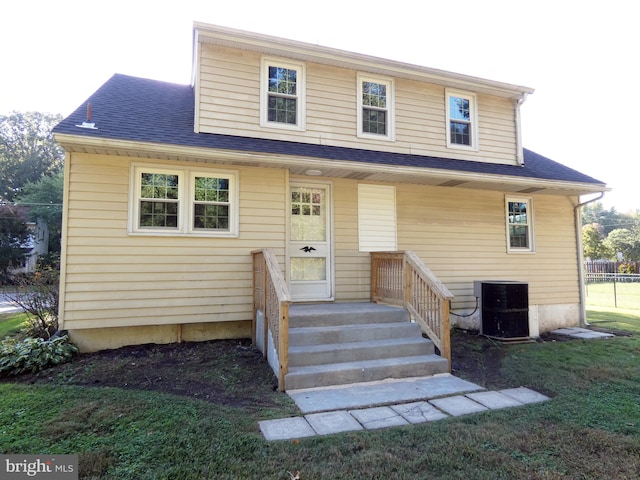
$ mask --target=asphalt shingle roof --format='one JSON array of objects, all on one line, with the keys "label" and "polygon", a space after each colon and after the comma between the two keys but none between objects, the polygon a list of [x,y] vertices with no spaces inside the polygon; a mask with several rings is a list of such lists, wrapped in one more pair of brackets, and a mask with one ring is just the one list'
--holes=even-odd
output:
[{"label": "asphalt shingle roof", "polygon": [[[55,127],[54,133],[110,139],[136,141],[188,146],[311,157],[333,160],[429,168],[466,172],[602,185],[604,183],[527,149],[524,150],[524,166],[505,165],[428,156],[392,153],[341,147],[206,133],[193,132],[194,112],[194,92],[191,86],[170,83],[124,75],[115,74],[81,106]],[[77,126],[86,120],[86,103],[92,103],[92,121],[98,129],[84,129]]]}]

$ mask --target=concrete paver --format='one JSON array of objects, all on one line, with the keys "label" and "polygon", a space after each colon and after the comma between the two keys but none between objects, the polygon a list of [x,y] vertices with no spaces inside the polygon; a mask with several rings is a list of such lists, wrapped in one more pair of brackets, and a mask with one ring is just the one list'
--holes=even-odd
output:
[{"label": "concrete paver", "polygon": [[266,440],[285,440],[315,436],[316,433],[306,420],[302,417],[291,417],[280,419],[260,421],[259,424],[260,428]]},{"label": "concrete paver", "polygon": [[488,391],[481,387],[448,374],[441,374],[436,376],[399,380],[395,379],[368,383],[300,390],[288,392],[305,416],[262,421],[258,423],[266,440],[290,440],[318,435],[326,435],[354,431],[384,428],[435,421],[453,416],[457,416],[547,401],[551,398],[525,387],[513,388],[496,391]]},{"label": "concrete paver", "polygon": [[564,328],[555,330],[550,333],[561,335],[565,335],[573,338],[584,339],[589,339],[608,338],[616,336],[610,333],[600,332],[584,328],[576,327],[572,327],[570,328]]},{"label": "concrete paver", "polygon": [[320,435],[324,435],[351,431],[362,430],[363,426],[352,416],[347,411],[339,410],[341,411],[317,413],[305,415],[305,418],[314,430]]},{"label": "concrete paver", "polygon": [[258,422],[266,440],[289,440],[319,435],[326,435],[366,429],[377,429],[439,420],[452,416],[458,416],[498,409],[521,406],[551,400],[546,396],[525,387],[495,391],[480,391],[412,402],[403,402],[386,406],[380,406],[350,410],[340,409],[322,412],[309,413],[302,417],[294,417]]},{"label": "concrete paver", "polygon": [[332,410],[351,409],[370,406],[417,401],[443,396],[484,390],[482,387],[449,374],[440,374],[427,377],[422,377],[407,379],[392,379],[383,381],[319,388],[294,390],[287,392],[303,413],[309,413]]},{"label": "concrete paver", "polygon": [[537,403],[546,401],[551,399],[550,398],[540,393],[525,387],[516,388],[500,390],[500,394],[501,393],[510,397],[524,404]]},{"label": "concrete paver", "polygon": [[374,407],[370,408],[350,411],[349,413],[362,424],[364,428],[369,430],[396,426],[407,425],[410,423],[395,411],[389,407]]},{"label": "concrete paver", "polygon": [[436,408],[427,402],[424,401],[420,402],[416,402],[404,404],[392,405],[390,407],[410,423],[415,424],[438,420],[446,418],[449,416]]},{"label": "concrete paver", "polygon": [[465,396],[490,409],[498,409],[521,406],[523,405],[523,403],[514,398],[496,391],[486,391],[482,392],[469,393]]},{"label": "concrete paver", "polygon": [[428,402],[430,403],[439,409],[453,416],[457,416],[480,412],[488,410],[488,408],[478,403],[463,395],[456,395],[458,396],[447,397],[431,400]]}]

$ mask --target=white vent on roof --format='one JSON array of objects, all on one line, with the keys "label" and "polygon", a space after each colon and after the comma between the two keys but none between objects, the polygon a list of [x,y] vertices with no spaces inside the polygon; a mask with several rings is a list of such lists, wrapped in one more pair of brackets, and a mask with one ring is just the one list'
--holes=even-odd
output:
[{"label": "white vent on roof", "polygon": [[74,125],[79,128],[90,129],[97,129],[97,127],[95,127],[95,122],[94,124],[91,120],[92,107],[90,102],[87,105],[87,120],[80,124]]}]

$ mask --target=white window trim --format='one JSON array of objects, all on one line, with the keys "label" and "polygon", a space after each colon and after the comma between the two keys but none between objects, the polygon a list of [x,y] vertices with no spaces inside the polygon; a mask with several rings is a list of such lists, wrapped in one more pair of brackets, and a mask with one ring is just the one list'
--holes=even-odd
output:
[{"label": "white window trim", "polygon": [[[130,174],[129,211],[128,234],[133,235],[158,236],[196,236],[234,238],[239,236],[239,171],[213,169],[209,170],[186,168],[177,168],[171,165],[166,166],[154,164],[132,163]],[[145,228],[139,226],[139,195],[141,184],[141,172],[178,175],[178,228]],[[229,211],[229,230],[225,231],[193,229],[194,201],[194,180],[196,176],[229,178],[229,198],[230,202]]]},{"label": "white window trim", "polygon": [[[395,96],[394,83],[393,79],[384,77],[375,76],[359,73],[357,75],[357,137],[369,139],[391,141],[395,141]],[[372,134],[367,132],[363,132],[362,126],[363,122],[363,107],[362,98],[363,90],[362,86],[365,81],[387,85],[387,107],[386,109],[388,122],[386,135]]]},{"label": "white window trim", "polygon": [[[476,94],[459,90],[445,89],[446,130],[446,140],[448,148],[475,151],[479,151],[478,124],[478,116],[477,99]],[[471,126],[470,131],[471,141],[471,145],[465,145],[453,143],[451,138],[450,127],[451,118],[450,111],[450,96],[463,98],[469,100],[470,108],[470,120]]]},{"label": "white window trim", "polygon": [[[505,213],[506,235],[506,241],[507,253],[524,254],[530,254],[535,253],[535,244],[533,204],[533,200],[531,197],[527,197],[505,196]],[[529,248],[515,247],[511,247],[510,235],[509,210],[509,202],[527,203],[528,231]]]},{"label": "white window trim", "polygon": [[[291,62],[291,60],[283,59],[272,57],[262,57],[261,63],[260,82],[260,127],[302,131],[306,130],[306,68],[305,64]],[[269,71],[269,66],[275,66],[295,70],[297,71],[297,81],[296,124],[288,124],[276,122],[272,122],[268,120],[268,103],[269,93],[268,89]]]}]

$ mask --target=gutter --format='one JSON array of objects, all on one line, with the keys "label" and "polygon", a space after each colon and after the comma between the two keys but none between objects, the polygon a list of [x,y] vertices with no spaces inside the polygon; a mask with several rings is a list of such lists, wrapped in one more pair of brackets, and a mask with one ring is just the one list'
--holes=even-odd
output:
[{"label": "gutter", "polygon": [[582,236],[582,222],[580,210],[583,206],[603,198],[605,193],[603,190],[597,197],[578,204],[574,207],[574,215],[576,231],[578,268],[579,282],[580,309],[579,316],[579,327],[585,327],[589,326],[586,320],[586,297],[585,293],[586,289],[583,267],[584,262]]},{"label": "gutter", "polygon": [[516,161],[518,165],[524,165],[524,149],[522,140],[521,119],[521,113],[520,108],[522,104],[526,101],[527,95],[525,92],[520,98],[515,101],[515,119],[516,141]]}]

